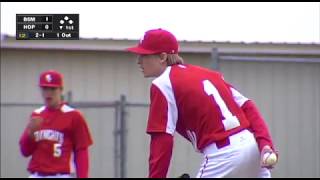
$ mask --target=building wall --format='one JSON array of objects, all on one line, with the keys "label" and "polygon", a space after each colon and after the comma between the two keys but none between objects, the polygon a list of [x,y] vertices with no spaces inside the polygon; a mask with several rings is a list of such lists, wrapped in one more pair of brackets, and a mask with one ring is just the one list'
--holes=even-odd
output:
[{"label": "building wall", "polygon": [[[227,61],[220,61],[220,70],[225,74],[225,79],[231,83],[245,95],[255,101],[270,128],[276,146],[280,152],[280,160],[278,166],[273,172],[274,177],[320,177],[320,143],[319,123],[320,117],[319,113],[320,105],[320,63],[245,62]],[[37,87],[37,79],[40,72],[50,68],[60,71],[65,75],[65,92],[72,91],[72,101],[80,101],[111,102],[119,99],[120,95],[125,94],[129,102],[136,102],[149,103],[149,87],[152,79],[144,79],[136,63],[135,56],[127,53],[107,51],[76,51],[1,49],[1,103],[19,102],[32,103],[41,103],[40,93]],[[113,136],[115,116],[113,108],[81,108],[87,120],[94,139],[94,144],[90,150],[91,158],[91,177],[114,177],[113,157],[114,153]],[[1,106],[1,177],[26,177],[27,160],[19,154],[18,140],[27,122],[29,115],[34,107],[7,107]],[[127,114],[127,128],[128,132],[127,151],[127,177],[147,177],[148,169],[149,138],[145,133],[148,111],[147,107],[129,107]],[[169,177],[175,177],[183,173],[187,172],[195,176],[200,166],[202,159],[201,155],[195,153],[191,145],[176,134],[175,146],[172,163],[169,172]],[[182,54],[187,63],[196,64],[207,67],[212,67],[211,55],[203,53],[199,54],[187,53]]]},{"label": "building wall", "polygon": [[[103,102],[107,101],[111,102],[117,100],[122,93],[127,96],[128,101],[148,102],[149,98],[148,94],[150,81],[144,79],[138,70],[134,56],[128,54],[99,52],[65,51],[9,50],[4,50],[1,54],[1,103],[40,103],[42,102],[39,90],[37,86],[38,77],[41,72],[48,69],[55,69],[63,73],[65,78],[65,92],[71,91],[73,101],[80,101],[84,102],[88,101]],[[33,108],[27,107],[14,108],[1,106],[1,143],[1,165],[1,174],[6,177],[23,176],[27,175],[25,168],[27,164],[19,153],[18,144],[18,140]],[[114,114],[114,108],[106,108],[102,109],[81,109],[86,117],[95,142],[91,150],[92,160],[92,176],[97,177],[113,177],[114,173],[113,164],[113,139],[114,123],[115,119]],[[24,164],[19,164],[19,171],[14,167],[16,162],[20,162],[22,159]]]},{"label": "building wall", "polygon": [[279,151],[280,155],[279,163],[273,173],[274,177],[320,177],[320,157],[319,153],[320,147],[320,117],[319,113],[320,107],[320,63],[304,63],[286,62],[288,63],[274,62],[270,63],[266,62],[230,62],[226,61],[222,63],[221,69],[225,74],[226,79],[233,83],[243,94],[255,101],[270,128],[275,145]]}]

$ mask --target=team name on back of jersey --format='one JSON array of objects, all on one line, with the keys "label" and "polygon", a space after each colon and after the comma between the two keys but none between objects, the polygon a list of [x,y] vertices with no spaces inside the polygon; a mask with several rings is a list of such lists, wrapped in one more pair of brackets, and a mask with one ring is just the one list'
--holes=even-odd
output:
[{"label": "team name on back of jersey", "polygon": [[41,130],[34,132],[35,137],[35,141],[38,142],[42,140],[46,140],[58,142],[61,144],[63,143],[64,138],[64,134],[58,131],[53,130],[49,129],[45,129],[47,130]]}]

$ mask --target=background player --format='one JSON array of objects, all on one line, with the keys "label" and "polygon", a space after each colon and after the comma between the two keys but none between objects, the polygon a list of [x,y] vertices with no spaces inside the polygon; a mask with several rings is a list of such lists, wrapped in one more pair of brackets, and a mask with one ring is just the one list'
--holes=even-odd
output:
[{"label": "background player", "polygon": [[72,167],[76,167],[76,173],[78,178],[84,178],[88,177],[89,171],[89,155],[88,148],[93,142],[85,120],[80,111],[69,106],[62,101],[63,81],[63,76],[58,71],[50,70],[42,73],[40,76],[39,84],[45,105],[42,107],[33,111],[29,122],[20,139],[20,148],[21,152],[25,157],[32,156],[27,170],[31,173],[30,177],[50,177],[63,178],[72,177]]},{"label": "background player", "polygon": [[151,134],[149,165],[149,177],[166,177],[172,155],[173,141],[173,134],[176,131],[192,143],[195,149],[204,155],[204,161],[198,173],[197,177],[270,177],[270,171],[266,168],[272,168],[273,165],[269,165],[262,161],[264,152],[274,152],[274,147],[267,127],[261,115],[253,102],[242,95],[233,87],[225,81],[220,73],[194,65],[184,64],[183,60],[178,54],[178,43],[174,35],[167,31],[162,29],[154,29],[146,32],[138,45],[126,50],[138,54],[138,63],[145,77],[157,77],[153,81],[151,87],[151,101],[147,129],[147,133]]}]

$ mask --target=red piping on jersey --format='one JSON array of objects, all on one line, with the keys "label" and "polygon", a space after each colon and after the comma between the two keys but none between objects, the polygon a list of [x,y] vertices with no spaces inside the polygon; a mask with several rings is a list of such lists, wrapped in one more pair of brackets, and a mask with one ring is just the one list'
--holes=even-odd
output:
[{"label": "red piping on jersey", "polygon": [[206,161],[200,175],[200,177],[201,179],[204,172],[205,167],[206,168],[208,161],[208,157],[206,155],[205,159],[206,157]]}]

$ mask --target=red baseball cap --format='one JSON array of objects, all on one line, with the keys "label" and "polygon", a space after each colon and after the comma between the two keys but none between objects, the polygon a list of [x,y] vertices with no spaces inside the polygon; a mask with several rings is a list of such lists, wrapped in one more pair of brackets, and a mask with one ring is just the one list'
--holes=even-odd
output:
[{"label": "red baseball cap", "polygon": [[49,71],[42,72],[40,76],[39,85],[41,87],[63,87],[63,75],[60,73],[54,70],[47,70]]},{"label": "red baseball cap", "polygon": [[160,28],[161,29],[153,29],[146,32],[144,36],[140,41],[138,45],[134,47],[128,48],[126,49],[130,52],[138,54],[156,54],[160,53],[165,52],[169,54],[174,54],[178,53],[179,46],[177,40],[173,34],[168,31],[164,30]]}]

